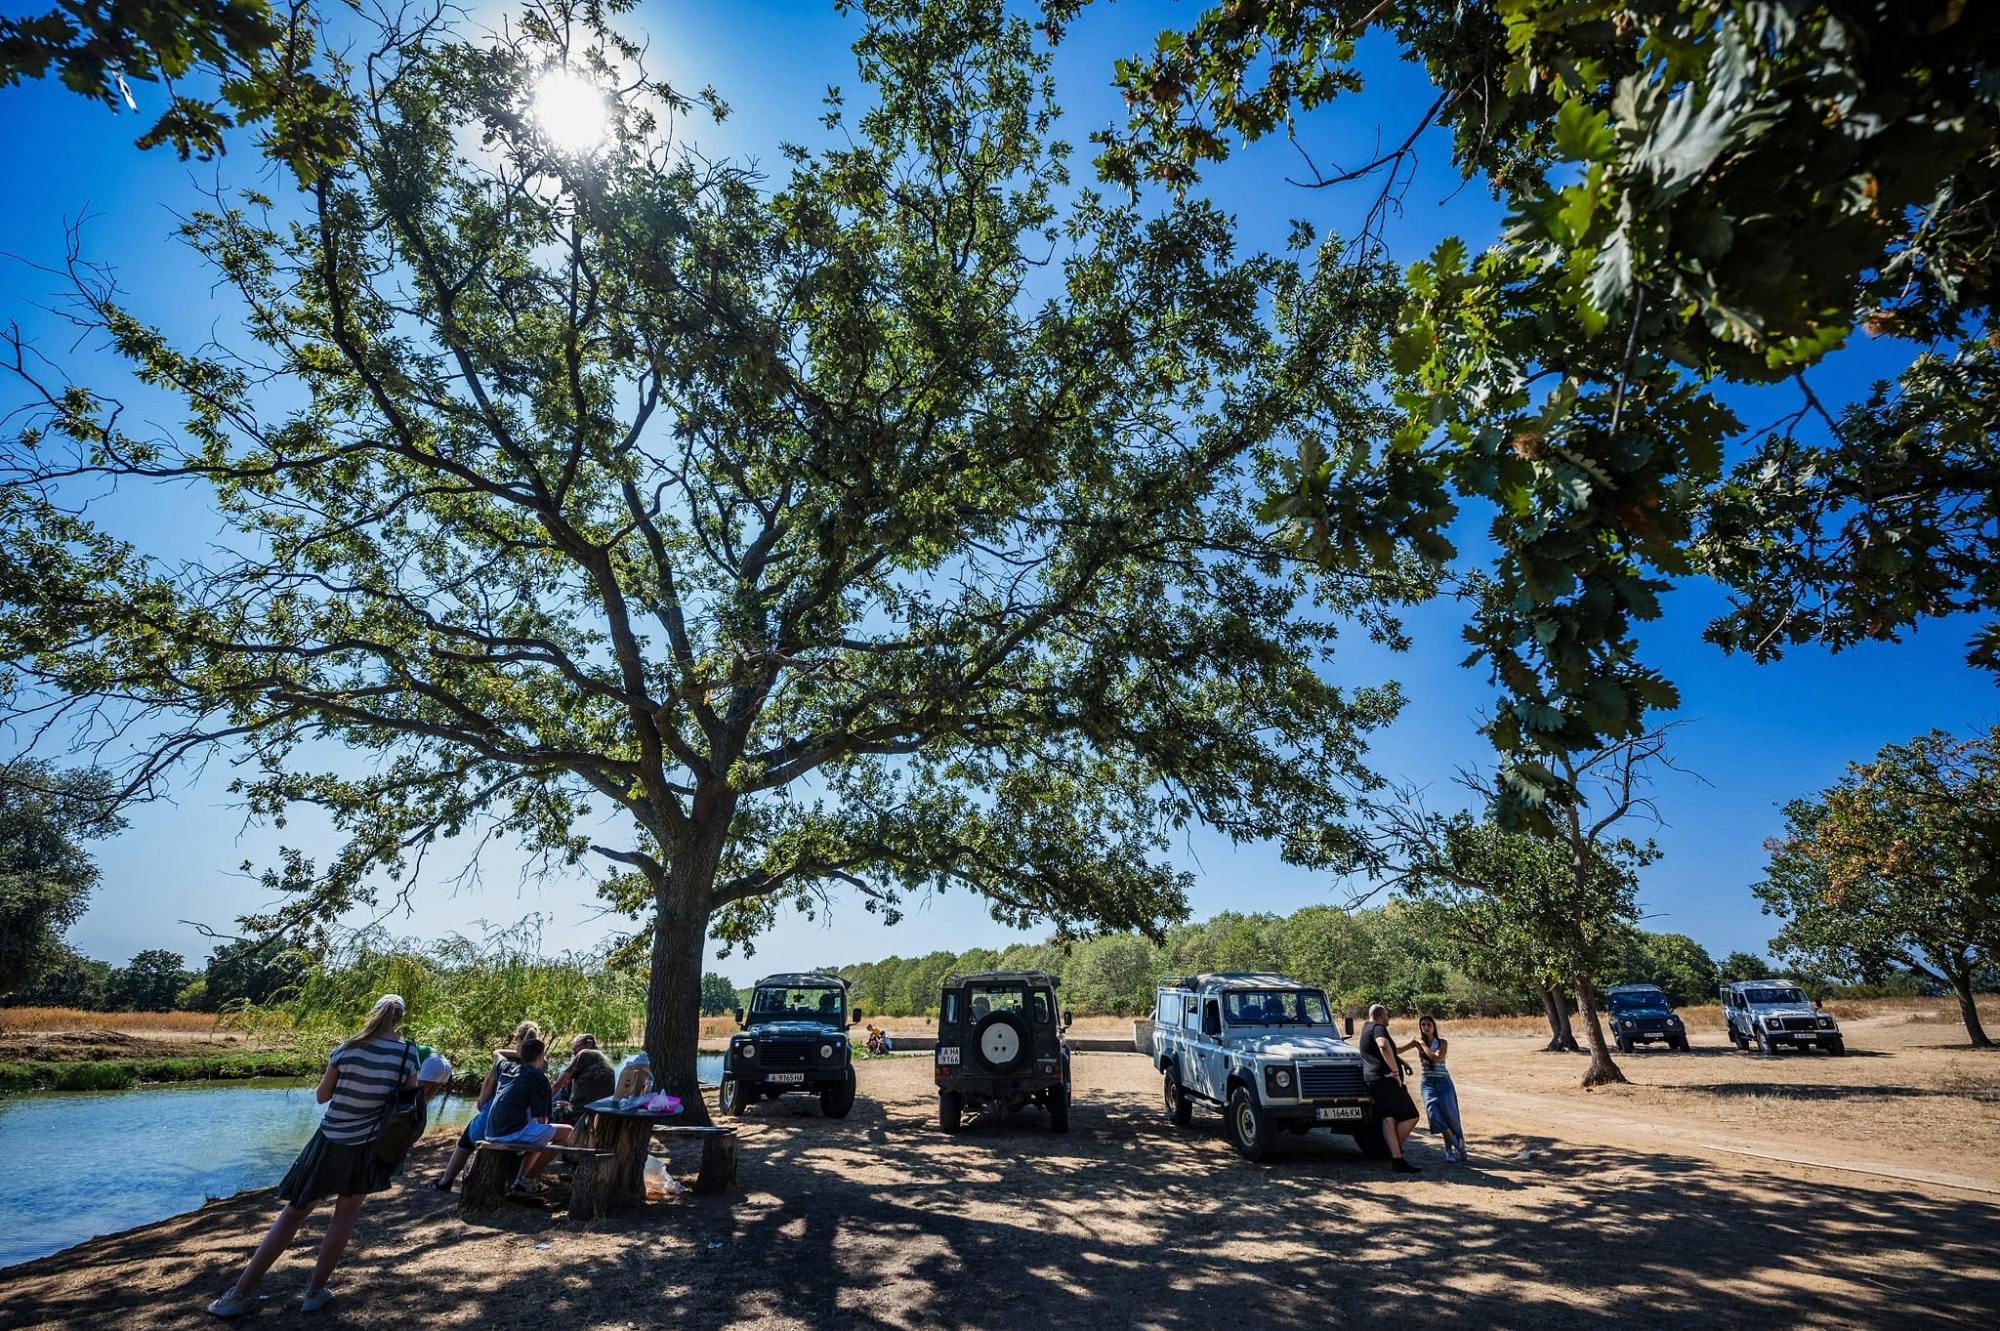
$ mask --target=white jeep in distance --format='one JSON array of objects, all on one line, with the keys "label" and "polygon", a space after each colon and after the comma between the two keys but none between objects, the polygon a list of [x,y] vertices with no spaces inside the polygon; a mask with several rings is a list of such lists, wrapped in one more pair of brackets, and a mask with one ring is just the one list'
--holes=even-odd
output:
[{"label": "white jeep in distance", "polygon": [[1335,1028],[1324,991],[1272,973],[1214,973],[1166,981],[1157,989],[1152,1055],[1163,1076],[1165,1106],[1175,1126],[1188,1126],[1197,1102],[1223,1110],[1230,1142],[1246,1159],[1265,1160],[1272,1153],[1277,1128],[1301,1135],[1318,1126],[1355,1136],[1363,1150],[1385,1149],[1362,1074],[1360,1057]]},{"label": "white jeep in distance", "polygon": [[1721,986],[1720,993],[1728,1036],[1739,1051],[1754,1045],[1768,1055],[1789,1047],[1820,1047],[1837,1056],[1845,1053],[1844,1038],[1832,1016],[1816,1009],[1798,986],[1787,979],[1736,981]]}]

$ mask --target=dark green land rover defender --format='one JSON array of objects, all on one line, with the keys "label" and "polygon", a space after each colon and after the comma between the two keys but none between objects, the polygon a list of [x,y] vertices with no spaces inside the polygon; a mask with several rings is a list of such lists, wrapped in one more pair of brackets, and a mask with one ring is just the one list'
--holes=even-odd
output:
[{"label": "dark green land rover defender", "polygon": [[847,983],[836,976],[819,973],[780,973],[756,982],[749,1012],[737,1008],[734,1015],[742,1031],[731,1038],[719,1091],[719,1107],[724,1115],[740,1115],[755,1102],[794,1092],[818,1093],[823,1113],[830,1118],[846,1118],[854,1103],[856,1082],[846,1030],[864,1014],[847,1010]]},{"label": "dark green land rover defender", "polygon": [[1068,1131],[1071,1080],[1070,1055],[1064,1036],[1071,1014],[1056,1007],[1056,980],[1042,971],[990,972],[948,978],[942,990],[935,1067],[941,1129],[957,1132],[964,1111],[1013,1112],[1033,1103],[1047,1110],[1051,1131]]}]

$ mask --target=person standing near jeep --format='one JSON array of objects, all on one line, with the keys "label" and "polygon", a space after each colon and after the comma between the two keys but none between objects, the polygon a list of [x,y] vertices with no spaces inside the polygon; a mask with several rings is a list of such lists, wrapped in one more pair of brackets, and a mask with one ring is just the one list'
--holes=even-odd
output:
[{"label": "person standing near jeep", "polygon": [[1389,1013],[1384,1005],[1377,1004],[1370,1007],[1367,1022],[1360,1032],[1358,1048],[1362,1061],[1362,1075],[1380,1121],[1384,1142],[1391,1157],[1391,1170],[1401,1173],[1421,1172],[1403,1157],[1402,1146],[1418,1120],[1418,1111],[1402,1081],[1402,1064],[1387,1025]]}]

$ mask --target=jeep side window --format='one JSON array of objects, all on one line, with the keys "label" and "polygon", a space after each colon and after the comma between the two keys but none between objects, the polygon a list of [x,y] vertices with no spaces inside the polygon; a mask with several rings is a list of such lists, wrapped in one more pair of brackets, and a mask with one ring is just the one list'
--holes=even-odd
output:
[{"label": "jeep side window", "polygon": [[958,1019],[958,995],[954,992],[945,994],[943,1001],[942,1020],[946,1023],[955,1023]]},{"label": "jeep side window", "polygon": [[1050,1023],[1051,1017],[1047,995],[1037,992],[1032,997],[1032,1020],[1039,1025],[1045,1025]]},{"label": "jeep side window", "polygon": [[1186,1000],[1183,1022],[1184,1028],[1191,1031],[1199,1029],[1199,1000],[1191,995]]},{"label": "jeep side window", "polygon": [[1205,1002],[1202,1031],[1204,1035],[1219,1036],[1222,1031],[1221,1014],[1219,1005],[1216,1000],[1210,999]]}]

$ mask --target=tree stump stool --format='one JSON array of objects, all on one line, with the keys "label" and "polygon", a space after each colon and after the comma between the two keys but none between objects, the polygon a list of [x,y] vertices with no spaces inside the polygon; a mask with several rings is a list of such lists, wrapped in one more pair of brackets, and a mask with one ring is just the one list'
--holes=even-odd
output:
[{"label": "tree stump stool", "polygon": [[736,1128],[730,1126],[658,1125],[653,1128],[653,1135],[673,1139],[699,1138],[702,1146],[700,1164],[691,1190],[699,1196],[723,1191],[736,1182],[738,1158],[738,1141]]},{"label": "tree stump stool", "polygon": [[[480,1142],[461,1184],[458,1205],[460,1214],[471,1214],[495,1209],[506,1203],[508,1191],[517,1177],[523,1150]],[[572,1211],[575,1207],[574,1197],[587,1188],[613,1159],[612,1152],[571,1145],[535,1147],[535,1153],[545,1153],[575,1162],[575,1177],[572,1184]]]}]

